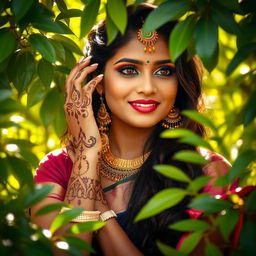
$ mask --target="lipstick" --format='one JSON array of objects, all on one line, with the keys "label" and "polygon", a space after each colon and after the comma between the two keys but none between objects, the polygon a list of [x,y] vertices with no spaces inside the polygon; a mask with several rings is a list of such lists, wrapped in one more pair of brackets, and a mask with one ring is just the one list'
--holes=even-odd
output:
[{"label": "lipstick", "polygon": [[151,100],[139,99],[141,100],[129,101],[129,104],[137,111],[143,113],[149,113],[155,111],[160,103],[156,101],[152,100]]}]

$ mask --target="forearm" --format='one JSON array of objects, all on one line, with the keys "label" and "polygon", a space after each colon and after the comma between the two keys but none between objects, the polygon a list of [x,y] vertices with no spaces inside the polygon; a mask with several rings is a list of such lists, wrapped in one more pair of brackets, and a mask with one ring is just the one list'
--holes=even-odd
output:
[{"label": "forearm", "polygon": [[112,218],[107,221],[107,223],[103,228],[98,231],[97,237],[104,255],[107,256],[128,256],[132,255],[135,256],[139,256],[143,255],[138,249],[132,242],[127,235],[114,218]]}]

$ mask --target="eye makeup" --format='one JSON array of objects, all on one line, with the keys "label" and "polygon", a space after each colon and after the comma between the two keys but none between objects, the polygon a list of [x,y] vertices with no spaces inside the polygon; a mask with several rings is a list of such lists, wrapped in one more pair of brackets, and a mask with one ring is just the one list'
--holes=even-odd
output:
[{"label": "eye makeup", "polygon": [[140,73],[139,72],[136,67],[136,66],[129,64],[119,64],[121,65],[117,65],[114,69],[122,75],[127,76],[135,76]]}]

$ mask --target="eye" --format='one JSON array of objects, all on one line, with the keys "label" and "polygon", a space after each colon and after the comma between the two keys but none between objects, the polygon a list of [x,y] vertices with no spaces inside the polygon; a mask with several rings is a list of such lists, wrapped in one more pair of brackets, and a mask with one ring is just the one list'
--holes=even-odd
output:
[{"label": "eye", "polygon": [[160,76],[169,77],[173,75],[176,71],[177,70],[173,67],[168,66],[164,66],[162,67],[161,67],[154,72],[155,75]]},{"label": "eye", "polygon": [[128,66],[124,66],[117,69],[118,72],[123,75],[128,76],[136,76],[138,73],[139,75],[139,73],[136,67],[131,65],[126,65]]}]

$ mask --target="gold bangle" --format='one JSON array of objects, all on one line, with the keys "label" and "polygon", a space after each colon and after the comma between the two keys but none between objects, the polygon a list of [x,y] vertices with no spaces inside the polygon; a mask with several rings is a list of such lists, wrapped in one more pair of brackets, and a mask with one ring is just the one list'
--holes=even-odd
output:
[{"label": "gold bangle", "polygon": [[[99,221],[101,212],[99,211],[83,211],[82,213],[70,221],[73,222],[80,222],[78,223],[82,222],[95,221]],[[59,212],[61,213],[69,210],[72,208],[62,207],[61,211]]]},{"label": "gold bangle", "polygon": [[110,210],[105,212],[101,214],[100,213],[99,219],[102,221],[106,221],[111,218],[115,218],[117,217],[116,213],[112,210]]}]

